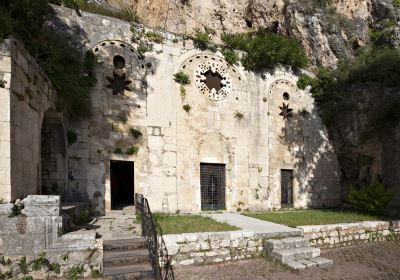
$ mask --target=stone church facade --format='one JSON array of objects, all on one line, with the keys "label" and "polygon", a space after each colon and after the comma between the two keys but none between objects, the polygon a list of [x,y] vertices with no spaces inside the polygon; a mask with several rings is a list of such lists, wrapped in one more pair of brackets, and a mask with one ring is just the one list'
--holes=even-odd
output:
[{"label": "stone church facade", "polygon": [[[7,82],[5,89],[1,89],[1,97],[7,106],[2,115],[1,139],[2,173],[6,178],[0,192],[0,196],[10,201],[31,194],[50,193],[60,194],[63,200],[89,202],[93,213],[100,214],[119,207],[134,204],[134,193],[141,193],[148,198],[153,211],[170,212],[198,212],[204,210],[222,209],[230,211],[275,209],[287,204],[296,207],[325,207],[340,204],[341,194],[339,167],[334,150],[329,141],[326,129],[317,114],[313,99],[308,90],[301,90],[296,87],[297,76],[286,69],[277,69],[261,75],[245,71],[241,66],[227,64],[220,52],[202,51],[193,47],[191,43],[174,34],[162,33],[166,40],[161,44],[154,44],[153,50],[142,57],[137,51],[138,46],[130,42],[130,23],[84,12],[81,18],[72,10],[55,7],[58,19],[54,24],[58,29],[67,26],[76,45],[93,51],[97,58],[95,73],[97,82],[91,93],[92,116],[84,120],[70,121],[56,110],[56,95],[46,77],[16,42],[9,41],[1,48],[0,73]],[[182,89],[172,76],[180,70],[189,76],[191,83]],[[66,135],[76,135],[76,141],[68,143]],[[34,97],[27,96],[19,97],[22,92],[34,92]],[[35,77],[41,77],[42,82],[34,84]]]}]

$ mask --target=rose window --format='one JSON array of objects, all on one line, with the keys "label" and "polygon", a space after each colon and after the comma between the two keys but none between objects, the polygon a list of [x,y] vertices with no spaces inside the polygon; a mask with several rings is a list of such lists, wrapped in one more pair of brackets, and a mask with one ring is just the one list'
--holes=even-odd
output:
[{"label": "rose window", "polygon": [[231,90],[232,86],[231,79],[224,65],[220,64],[213,60],[214,61],[205,61],[200,64],[195,72],[195,76],[196,84],[202,94],[206,95],[210,99],[215,101],[219,101],[227,98]]}]

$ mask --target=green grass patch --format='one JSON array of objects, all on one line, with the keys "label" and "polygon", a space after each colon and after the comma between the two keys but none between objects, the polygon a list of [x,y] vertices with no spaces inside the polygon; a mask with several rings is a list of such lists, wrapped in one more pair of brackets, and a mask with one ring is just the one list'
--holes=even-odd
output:
[{"label": "green grass patch", "polygon": [[325,224],[348,223],[354,222],[369,221],[382,220],[382,218],[377,216],[365,214],[361,214],[356,212],[345,211],[331,210],[316,210],[304,210],[282,211],[269,212],[251,213],[244,213],[244,215],[262,220],[268,221],[293,227],[307,225],[321,225]]},{"label": "green grass patch", "polygon": [[172,215],[156,213],[155,216],[162,230],[162,234],[178,234],[183,233],[206,232],[211,232],[230,231],[239,230],[239,228],[230,225],[225,223],[218,222],[210,218],[197,215]]}]

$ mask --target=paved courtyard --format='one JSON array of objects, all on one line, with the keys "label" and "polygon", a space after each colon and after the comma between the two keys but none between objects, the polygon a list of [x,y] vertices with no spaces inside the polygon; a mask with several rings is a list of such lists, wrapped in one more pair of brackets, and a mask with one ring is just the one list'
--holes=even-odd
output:
[{"label": "paved courtyard", "polygon": [[326,280],[337,279],[353,280],[360,279],[400,279],[400,241],[368,243],[356,246],[333,249],[323,251],[321,255],[334,261],[334,265],[324,268],[316,268],[298,272],[293,272],[276,263],[262,259],[257,259],[227,264],[205,266],[175,269],[176,280],[241,280],[245,279],[258,280],[263,280],[267,279],[272,280],[282,280],[291,279],[295,280],[322,279]]}]

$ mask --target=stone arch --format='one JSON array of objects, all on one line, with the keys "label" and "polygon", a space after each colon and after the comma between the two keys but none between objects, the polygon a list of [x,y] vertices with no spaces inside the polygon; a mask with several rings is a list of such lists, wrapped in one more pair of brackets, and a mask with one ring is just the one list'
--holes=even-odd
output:
[{"label": "stone arch", "polygon": [[67,188],[67,142],[63,123],[59,113],[50,107],[44,114],[41,129],[41,145],[40,154],[41,158],[40,162],[41,170],[40,178],[41,194],[45,194],[60,195],[64,201],[68,193]]}]

